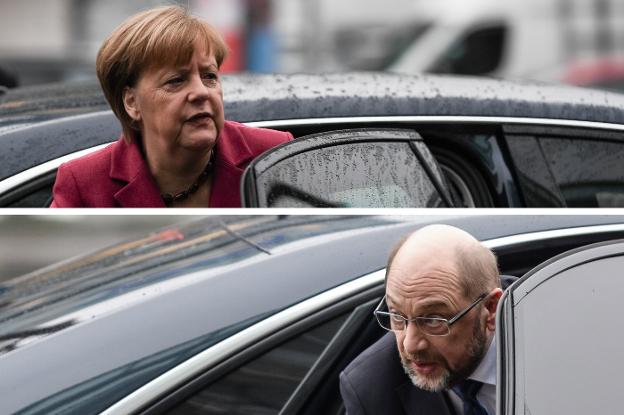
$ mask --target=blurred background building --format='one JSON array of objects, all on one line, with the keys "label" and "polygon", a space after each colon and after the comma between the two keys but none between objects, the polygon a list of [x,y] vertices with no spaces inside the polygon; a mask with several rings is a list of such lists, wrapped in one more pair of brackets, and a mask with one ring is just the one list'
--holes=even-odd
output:
[{"label": "blurred background building", "polygon": [[126,18],[140,10],[163,4],[182,4],[217,27],[224,35],[232,51],[223,72],[242,71],[289,73],[358,70],[380,70],[412,73],[431,72],[522,78],[619,88],[620,79],[624,77],[624,0],[250,0],[191,0],[177,1],[135,0],[131,2],[119,0],[0,0],[0,79],[7,86],[94,78],[94,62],[97,51],[104,38]]},{"label": "blurred background building", "polygon": [[195,220],[197,216],[171,215],[162,216],[134,215],[96,216],[64,215],[29,215],[17,216],[1,215],[0,220],[0,283],[9,279],[64,260],[89,253],[128,240],[142,237],[166,227]]}]

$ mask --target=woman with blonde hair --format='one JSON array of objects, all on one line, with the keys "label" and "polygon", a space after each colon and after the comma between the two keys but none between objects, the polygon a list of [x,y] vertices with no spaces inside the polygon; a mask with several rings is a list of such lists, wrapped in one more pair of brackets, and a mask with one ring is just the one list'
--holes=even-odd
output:
[{"label": "woman with blonde hair", "polygon": [[209,24],[191,15],[182,7],[170,6],[146,11],[131,17],[117,28],[103,44],[97,56],[96,67],[98,77],[107,100],[121,124],[123,133],[119,140],[103,149],[60,166],[53,191],[53,207],[240,207],[240,178],[245,168],[253,158],[270,148],[293,138],[290,133],[250,127],[234,122],[224,120],[223,100],[219,69],[227,53],[227,48],[222,38]]}]

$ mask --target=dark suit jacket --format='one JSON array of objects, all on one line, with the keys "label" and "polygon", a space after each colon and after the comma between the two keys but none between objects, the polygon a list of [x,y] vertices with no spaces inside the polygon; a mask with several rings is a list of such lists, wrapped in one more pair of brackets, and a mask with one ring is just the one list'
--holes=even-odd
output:
[{"label": "dark suit jacket", "polygon": [[[394,333],[389,332],[359,355],[356,359],[351,362],[340,375],[340,389],[348,415],[452,415],[456,413],[448,397],[446,392],[428,392],[416,387],[405,373],[401,364]],[[509,276],[500,276],[503,289],[507,288],[518,278]]]},{"label": "dark suit jacket", "polygon": [[415,387],[401,366],[394,333],[389,332],[351,362],[340,375],[340,389],[348,415],[454,415],[455,413],[444,392],[429,392]]},{"label": "dark suit jacket", "polygon": [[[128,144],[122,138],[103,149],[61,165],[58,170],[56,181],[53,190],[53,207],[165,207],[158,188],[139,147],[136,143]],[[254,158],[270,148],[294,138],[290,133],[250,127],[234,122],[226,121],[217,142],[209,207],[241,207],[240,192],[240,182],[243,171]]]}]

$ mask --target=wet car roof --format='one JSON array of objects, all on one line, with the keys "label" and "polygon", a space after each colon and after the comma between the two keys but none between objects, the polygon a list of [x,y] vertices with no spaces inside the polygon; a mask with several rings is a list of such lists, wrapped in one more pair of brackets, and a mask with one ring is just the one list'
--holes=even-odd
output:
[{"label": "wet car roof", "polygon": [[[0,338],[8,333],[32,329],[41,323],[53,321],[59,318],[77,325],[85,315],[70,317],[78,310],[105,303],[111,307],[100,307],[87,317],[91,319],[114,310],[118,304],[114,299],[124,297],[126,304],[148,300],[149,296],[161,296],[168,291],[181,289],[184,285],[166,283],[182,276],[209,270],[212,276],[201,278],[216,280],[227,274],[228,280],[214,286],[223,286],[224,290],[219,296],[235,300],[238,284],[252,284],[240,281],[251,260],[255,266],[272,256],[295,252],[307,246],[307,241],[328,236],[332,239],[341,239],[340,233],[355,229],[375,234],[376,227],[392,235],[386,228],[401,224],[402,220],[371,217],[291,217],[287,219],[273,216],[227,217],[211,218],[168,227],[139,239],[129,241],[16,278],[0,284]],[[352,265],[350,271],[341,273],[344,279],[353,278],[370,269],[372,263],[381,268],[385,260],[385,250],[380,248],[378,257],[370,256],[360,262],[364,268]],[[286,292],[300,291],[305,284],[297,283],[295,288],[283,285],[283,298],[287,298]],[[129,299],[128,293],[142,293]],[[287,246],[292,243],[298,243],[294,249]],[[190,277],[188,284],[198,283]],[[336,283],[330,281],[325,288]],[[277,301],[275,307],[284,306]],[[160,287],[155,291],[148,287]],[[265,281],[272,278],[264,276]]]},{"label": "wet car roof", "polygon": [[[341,73],[319,75],[307,74],[277,75],[240,74],[223,76],[224,98],[226,118],[243,122],[308,118],[361,116],[440,115],[488,116],[568,119],[614,123],[624,123],[624,95],[560,85],[521,81],[507,81],[483,78],[425,75],[405,75],[386,73]],[[0,128],[29,119],[35,121],[109,109],[98,84],[92,83],[62,84],[14,89],[0,97]]]}]

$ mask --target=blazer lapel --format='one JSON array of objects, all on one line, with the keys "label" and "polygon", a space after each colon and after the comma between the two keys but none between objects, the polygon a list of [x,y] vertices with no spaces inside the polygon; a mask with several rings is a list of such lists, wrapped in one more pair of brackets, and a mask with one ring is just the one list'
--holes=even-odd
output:
[{"label": "blazer lapel", "polygon": [[127,185],[123,187],[117,192],[114,195],[115,200],[123,207],[166,207],[155,185],[152,177],[148,169],[146,168],[140,171],[133,179],[129,181]]},{"label": "blazer lapel", "polygon": [[218,139],[216,146],[217,152],[216,154],[217,160],[221,160],[226,162],[232,166],[238,167],[240,169],[247,165],[254,157],[254,155],[240,130],[235,127],[232,123],[226,121]]},{"label": "blazer lapel", "polygon": [[220,135],[216,146],[215,163],[215,167],[209,204],[210,207],[241,207],[240,188],[242,175],[247,164],[253,158],[253,154],[243,136],[241,132],[226,121]]},{"label": "blazer lapel", "polygon": [[122,136],[113,149],[111,156],[111,163],[110,178],[121,182],[122,186],[113,196],[116,201],[122,207],[166,207],[161,197],[147,164],[143,158],[139,146],[135,143],[127,144]]},{"label": "blazer lapel", "polygon": [[455,414],[449,408],[441,392],[431,392],[425,391],[414,386],[410,380],[395,388],[399,396],[406,414],[413,415],[428,415],[432,414],[449,415]]}]

